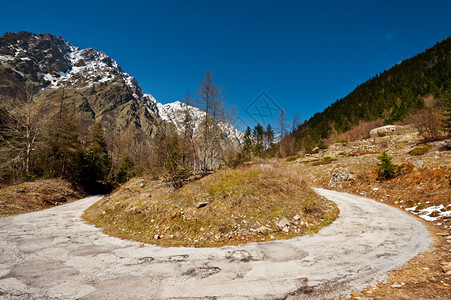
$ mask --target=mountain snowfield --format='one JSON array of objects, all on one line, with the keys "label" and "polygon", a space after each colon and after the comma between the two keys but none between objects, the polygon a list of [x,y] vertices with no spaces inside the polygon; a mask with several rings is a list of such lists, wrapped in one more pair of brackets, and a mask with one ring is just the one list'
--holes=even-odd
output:
[{"label": "mountain snowfield", "polygon": [[[188,108],[194,120],[195,131],[197,131],[205,115],[203,111],[195,107],[187,105],[178,101],[166,104],[159,103],[151,94],[144,93],[135,78],[124,72],[118,63],[103,52],[90,48],[84,49],[74,46],[62,38],[47,34],[38,35],[27,33],[18,34],[28,34],[26,44],[22,39],[4,40],[0,41],[0,65],[10,67],[23,76],[21,67],[34,70],[36,81],[42,89],[58,89],[64,87],[86,88],[116,80],[120,77],[127,86],[136,101],[141,101],[146,107],[149,112],[159,116],[162,120],[174,124],[178,131],[182,132],[186,109]],[[240,145],[243,137],[242,133],[229,123],[220,123],[219,125],[224,135],[234,144]]]}]

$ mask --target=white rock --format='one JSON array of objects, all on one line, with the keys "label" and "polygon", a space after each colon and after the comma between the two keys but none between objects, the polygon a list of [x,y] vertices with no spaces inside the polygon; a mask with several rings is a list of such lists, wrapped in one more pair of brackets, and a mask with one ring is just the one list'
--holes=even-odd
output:
[{"label": "white rock", "polygon": [[263,225],[257,229],[257,232],[266,235],[264,234],[268,234],[271,230],[272,229],[266,226]]},{"label": "white rock", "polygon": [[423,161],[419,160],[414,162],[413,161],[413,166],[414,166],[418,168],[422,168],[424,164]]},{"label": "white rock", "polygon": [[252,255],[247,251],[243,250],[235,250],[237,251],[233,251],[229,257],[231,259],[235,261],[249,261],[252,259]]},{"label": "white rock", "polygon": [[285,229],[283,228],[288,227],[290,226],[290,221],[286,218],[285,217],[281,219],[275,224],[281,229]]}]

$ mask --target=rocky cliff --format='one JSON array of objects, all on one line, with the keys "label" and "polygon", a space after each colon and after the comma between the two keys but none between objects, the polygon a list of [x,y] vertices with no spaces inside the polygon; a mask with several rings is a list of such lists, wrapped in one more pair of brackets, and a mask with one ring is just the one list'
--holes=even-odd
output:
[{"label": "rocky cliff", "polygon": [[[179,102],[162,105],[152,96],[143,92],[136,80],[122,69],[117,62],[104,53],[91,48],[83,49],[72,45],[62,38],[49,34],[35,34],[27,32],[7,33],[0,37],[0,109],[6,110],[25,101],[30,94],[30,90],[27,86],[34,85],[33,100],[45,106],[54,108],[53,112],[62,105],[71,110],[88,126],[96,122],[101,122],[108,134],[127,132],[132,132],[134,136],[155,138],[160,136],[169,127],[181,128],[177,113],[181,113]],[[227,140],[226,144],[239,145],[241,136],[239,131],[229,124],[223,124],[223,137]],[[188,108],[198,114],[202,112],[192,106]]]}]

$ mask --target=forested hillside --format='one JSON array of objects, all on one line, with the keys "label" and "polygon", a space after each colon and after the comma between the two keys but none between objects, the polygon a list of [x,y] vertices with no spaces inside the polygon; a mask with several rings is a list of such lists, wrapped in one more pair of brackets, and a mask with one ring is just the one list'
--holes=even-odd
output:
[{"label": "forested hillside", "polygon": [[241,133],[231,125],[221,89],[216,86],[211,73],[207,73],[202,85],[204,89],[189,99],[193,106],[176,102],[163,105],[152,96],[144,92],[136,80],[122,69],[118,63],[103,52],[90,48],[82,49],[69,43],[63,38],[48,34],[38,34],[22,31],[17,33],[6,33],[0,37],[0,186],[43,178],[63,178],[80,185],[89,193],[102,193],[136,175],[168,176],[172,178],[186,178],[192,175],[204,175],[216,168],[226,159],[226,153],[240,146]]},{"label": "forested hillside", "polygon": [[451,87],[451,38],[448,38],[412,58],[407,59],[356,87],[350,94],[332,104],[322,112],[318,113],[291,133],[291,138],[295,139],[296,150],[304,149],[308,151],[320,144],[322,140],[328,138],[333,133],[340,133],[345,132],[362,122],[383,119],[385,124],[391,124],[402,119],[411,113],[425,106],[424,96],[430,95],[436,98],[442,97],[444,92]]}]

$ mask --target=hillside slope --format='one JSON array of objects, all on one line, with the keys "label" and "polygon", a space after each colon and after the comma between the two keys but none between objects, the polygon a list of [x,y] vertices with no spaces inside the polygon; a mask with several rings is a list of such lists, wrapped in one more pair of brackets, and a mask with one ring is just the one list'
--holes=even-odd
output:
[{"label": "hillside slope", "polygon": [[318,145],[321,139],[328,138],[332,132],[340,133],[347,131],[361,122],[383,119],[387,123],[392,123],[401,119],[410,113],[425,106],[424,96],[429,95],[436,97],[441,97],[444,91],[451,87],[451,38],[447,38],[421,53],[394,66],[388,70],[375,76],[357,87],[347,96],[338,100],[323,111],[315,115],[293,132],[293,135],[296,139],[298,149],[303,148],[309,150]]},{"label": "hillside slope", "polygon": [[[292,169],[308,173],[316,186],[322,187],[369,198],[397,208],[420,219],[428,228],[435,239],[429,251],[415,258],[403,267],[390,274],[386,281],[375,287],[370,287],[360,293],[353,293],[351,299],[449,299],[451,280],[451,264],[450,260],[451,242],[451,139],[418,145],[424,139],[416,131],[406,133],[363,139],[345,143],[335,143],[315,154],[308,154],[286,163],[292,167]],[[394,164],[403,165],[402,171],[397,177],[387,180],[379,179],[377,170],[381,151],[386,151],[393,160]]]}]

